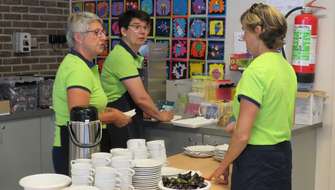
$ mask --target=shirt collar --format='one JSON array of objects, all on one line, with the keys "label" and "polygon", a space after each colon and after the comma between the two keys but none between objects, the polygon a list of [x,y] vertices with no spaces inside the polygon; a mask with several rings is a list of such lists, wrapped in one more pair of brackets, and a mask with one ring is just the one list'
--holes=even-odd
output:
[{"label": "shirt collar", "polygon": [[77,56],[85,62],[89,68],[91,68],[95,66],[95,63],[92,61],[87,60],[86,58],[82,56],[79,52],[72,48],[71,48],[69,53],[73,54],[73,55]]},{"label": "shirt collar", "polygon": [[135,53],[121,38],[119,45],[120,45],[124,48],[136,59],[138,56],[139,55]]}]

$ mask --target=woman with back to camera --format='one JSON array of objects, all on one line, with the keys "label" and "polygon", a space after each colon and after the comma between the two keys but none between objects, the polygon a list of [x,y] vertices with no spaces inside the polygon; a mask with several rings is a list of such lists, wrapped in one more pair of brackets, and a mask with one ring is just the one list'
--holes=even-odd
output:
[{"label": "woman with back to camera", "polygon": [[291,184],[292,154],[290,141],[291,137],[291,130],[294,124],[294,117],[295,99],[297,91],[297,81],[295,73],[292,67],[278,50],[283,46],[285,37],[287,30],[287,24],[285,18],[278,10],[271,6],[260,3],[255,3],[247,10],[242,15],[240,19],[244,33],[244,38],[248,51],[253,55],[254,59],[243,73],[237,87],[233,102],[233,115],[237,121],[227,125],[225,130],[231,134],[230,146],[224,158],[220,165],[212,174],[209,178],[217,182],[221,182],[223,172],[233,163],[231,190],[291,190]]}]

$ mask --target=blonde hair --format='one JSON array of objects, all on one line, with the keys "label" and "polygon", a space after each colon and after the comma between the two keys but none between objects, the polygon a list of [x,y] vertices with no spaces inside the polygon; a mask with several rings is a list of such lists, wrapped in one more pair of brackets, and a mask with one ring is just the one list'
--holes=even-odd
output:
[{"label": "blonde hair", "polygon": [[283,47],[284,43],[284,40],[286,36],[287,28],[287,23],[285,17],[275,8],[271,6],[265,4],[259,3],[255,3],[247,10],[240,16],[240,21],[243,27],[250,31],[254,31],[257,26],[261,26],[262,32],[259,37],[269,49],[277,49]]},{"label": "blonde hair", "polygon": [[101,23],[102,25],[103,21],[98,16],[92,13],[88,12],[77,12],[79,13],[74,13],[69,16],[67,22],[67,29],[66,33],[67,43],[70,48],[74,47],[74,43],[73,36],[75,32],[85,32],[88,30],[89,24],[90,24],[95,21],[97,21]]}]

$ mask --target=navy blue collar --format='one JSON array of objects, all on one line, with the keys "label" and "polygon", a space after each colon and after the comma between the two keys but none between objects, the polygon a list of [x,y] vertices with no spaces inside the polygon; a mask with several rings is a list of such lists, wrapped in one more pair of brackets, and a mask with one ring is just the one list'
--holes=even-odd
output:
[{"label": "navy blue collar", "polygon": [[124,48],[136,59],[138,56],[139,55],[135,53],[128,45],[129,44],[127,44],[121,39],[119,44]]},{"label": "navy blue collar", "polygon": [[95,63],[92,61],[87,60],[86,58],[82,56],[79,52],[72,48],[71,48],[69,53],[79,57],[81,59],[86,63],[89,68],[91,68],[95,66]]}]

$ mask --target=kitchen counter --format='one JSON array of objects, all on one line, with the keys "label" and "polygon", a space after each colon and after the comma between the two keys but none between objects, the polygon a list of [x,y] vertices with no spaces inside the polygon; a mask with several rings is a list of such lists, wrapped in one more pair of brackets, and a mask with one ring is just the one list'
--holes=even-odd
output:
[{"label": "kitchen counter", "polygon": [[[170,167],[174,167],[187,170],[196,170],[201,172],[203,177],[207,177],[219,166],[219,162],[214,160],[213,158],[192,158],[183,154],[178,154],[168,157],[168,162]],[[216,183],[212,182],[211,190],[229,190],[230,188],[230,184],[228,185],[214,184]]]}]

